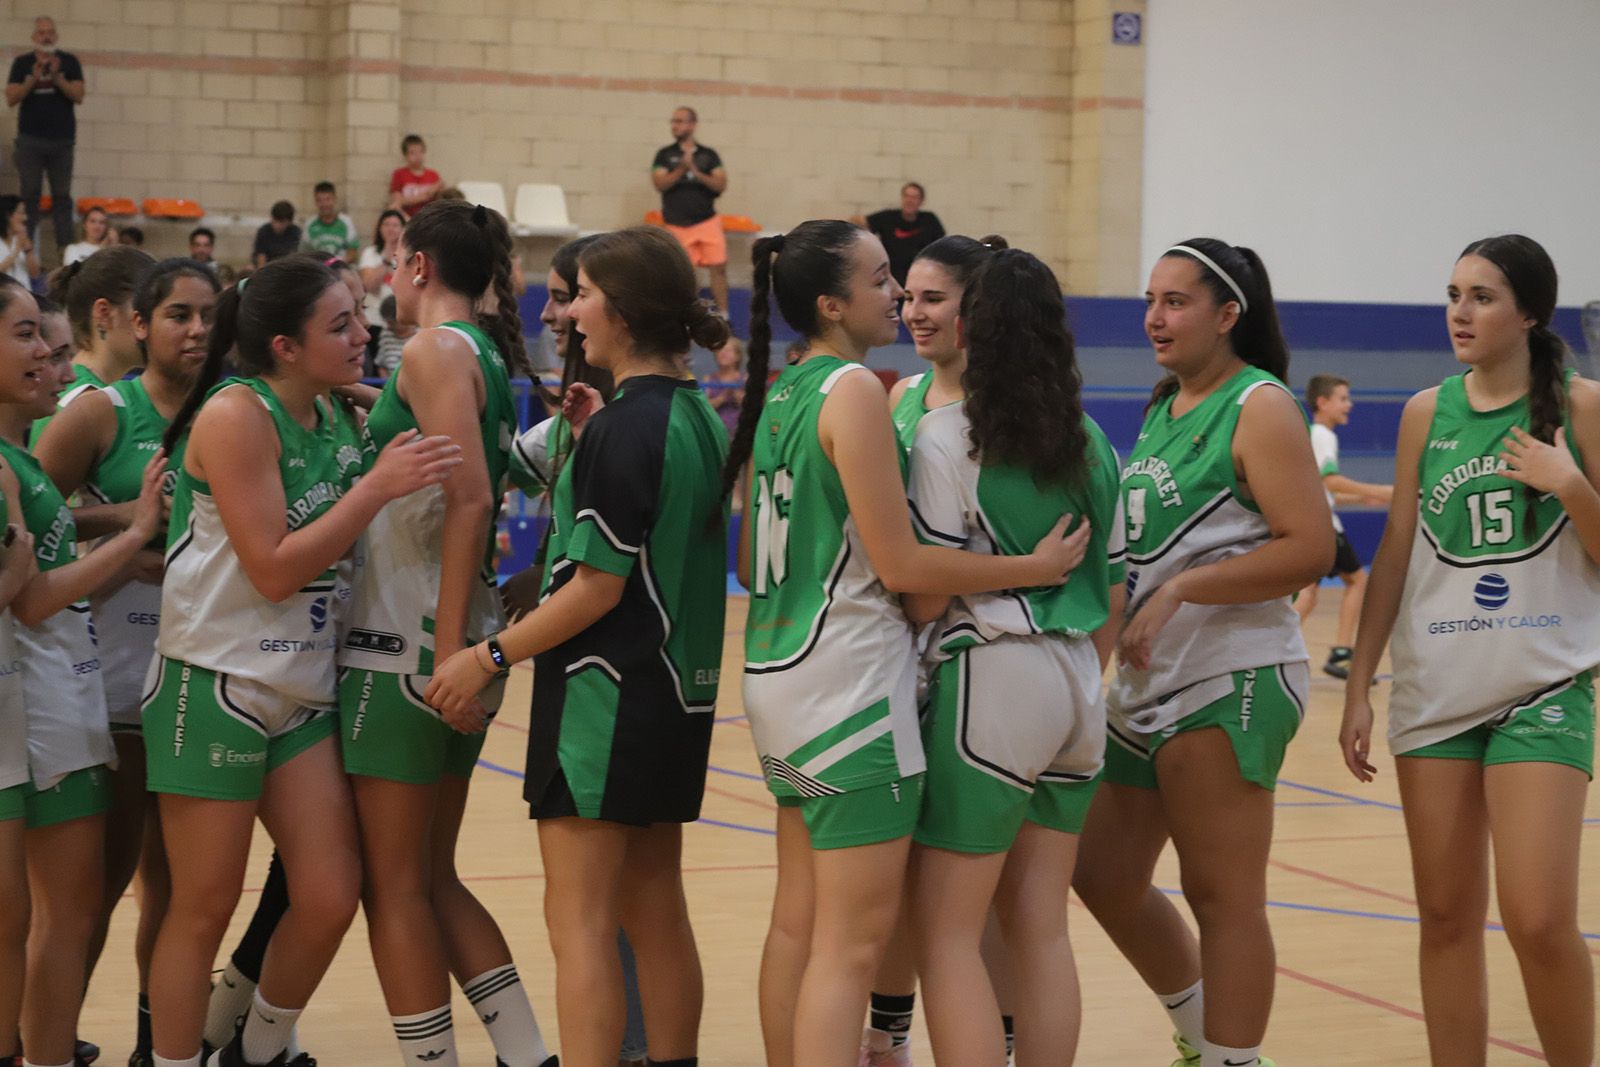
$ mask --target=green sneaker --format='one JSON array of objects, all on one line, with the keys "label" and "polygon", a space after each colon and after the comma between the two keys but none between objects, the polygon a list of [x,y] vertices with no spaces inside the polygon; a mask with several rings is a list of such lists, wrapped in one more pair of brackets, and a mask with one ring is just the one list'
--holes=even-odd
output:
[{"label": "green sneaker", "polygon": [[1175,1032],[1172,1036],[1174,1044],[1179,1054],[1179,1058],[1172,1063],[1169,1067],[1200,1067],[1202,1060],[1202,1053],[1186,1041],[1181,1034]]}]

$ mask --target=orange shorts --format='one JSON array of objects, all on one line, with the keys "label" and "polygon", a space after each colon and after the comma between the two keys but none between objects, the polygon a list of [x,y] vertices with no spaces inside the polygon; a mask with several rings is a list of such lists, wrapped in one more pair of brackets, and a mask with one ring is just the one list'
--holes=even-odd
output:
[{"label": "orange shorts", "polygon": [[712,267],[724,265],[727,261],[727,243],[720,216],[716,215],[695,225],[684,227],[666,224],[665,228],[675,236],[686,250],[692,263],[697,267]]}]

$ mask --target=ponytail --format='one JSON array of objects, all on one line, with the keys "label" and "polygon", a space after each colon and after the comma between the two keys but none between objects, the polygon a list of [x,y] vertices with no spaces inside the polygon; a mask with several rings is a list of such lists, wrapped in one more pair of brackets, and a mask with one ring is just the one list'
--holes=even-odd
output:
[{"label": "ponytail", "polygon": [[746,378],[739,416],[722,472],[721,499],[728,499],[752,451],[755,434],[766,396],[771,344],[770,299],[774,260],[785,246],[785,234],[757,239],[753,246],[752,259],[754,269],[751,296],[751,313]]},{"label": "ponytail", "polygon": [[239,283],[223,291],[218,298],[208,339],[207,354],[191,388],[163,437],[163,447],[169,459],[175,455],[210,390],[221,380],[228,356],[236,341],[241,298]]},{"label": "ponytail", "polygon": [[496,211],[461,200],[437,200],[425,206],[407,224],[401,241],[409,252],[430,256],[442,284],[452,291],[469,296],[475,303],[492,289],[496,312],[477,316],[479,326],[494,342],[507,366],[517,374],[531,376],[517,300],[513,289],[511,268],[512,240],[504,217]]},{"label": "ponytail", "polygon": [[479,326],[489,334],[503,354],[506,364],[514,375],[532,378],[534,374],[526,349],[519,306],[514,289],[509,251],[506,256],[497,256],[495,260],[492,287],[496,302],[496,313],[479,315]]},{"label": "ponytail", "polygon": [[[1568,351],[1565,341],[1545,324],[1537,324],[1531,328],[1528,338],[1530,358],[1528,404],[1531,436],[1548,444],[1554,444],[1556,432],[1564,423],[1569,403],[1563,371]],[[1542,493],[1527,485],[1524,490],[1529,505],[1524,520],[1526,532],[1533,533],[1536,523],[1534,507]]]}]

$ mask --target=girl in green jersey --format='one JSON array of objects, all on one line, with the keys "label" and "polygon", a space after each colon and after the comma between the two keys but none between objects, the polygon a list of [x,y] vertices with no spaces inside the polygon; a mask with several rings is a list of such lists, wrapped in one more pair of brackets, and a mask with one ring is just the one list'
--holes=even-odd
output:
[{"label": "girl in green jersey", "polygon": [[[977,271],[987,262],[995,250],[1007,247],[1005,239],[993,234],[977,240],[958,234],[938,239],[918,253],[907,272],[901,314],[919,357],[930,364],[929,370],[901,379],[889,391],[889,404],[896,434],[904,455],[909,456],[921,418],[930,411],[964,399],[962,378],[967,366],[966,350],[957,328],[963,293]],[[908,1043],[914,1008],[916,984],[915,942],[911,931],[909,910],[904,908],[872,988],[867,1029],[863,1032],[862,1055],[868,1067],[898,1067],[909,1059]],[[985,951],[993,956],[1000,948],[997,938],[990,938]],[[998,983],[1002,1012],[1007,1009],[1003,978]]]},{"label": "girl in green jersey", "polygon": [[611,372],[617,387],[611,401],[581,424],[581,437],[555,483],[545,595],[538,606],[502,633],[466,648],[438,668],[425,696],[452,721],[476,708],[478,696],[510,664],[534,657],[534,691],[524,795],[538,826],[546,883],[545,915],[557,962],[556,981],[563,1059],[576,1067],[608,1067],[615,1063],[626,1017],[616,929],[624,927],[635,950],[641,991],[649,1017],[649,1058],[656,1064],[692,1067],[697,1053],[703,984],[682,885],[682,826],[699,818],[722,652],[727,567],[726,512],[717,486],[727,433],[686,367],[691,342],[713,349],[727,340],[728,328],[697,296],[693,269],[681,246],[660,228],[638,227],[600,236],[582,250],[570,328],[581,336],[586,360]]},{"label": "girl in green jersey", "polygon": [[[157,793],[171,879],[169,907],[155,945],[150,980],[156,1056],[177,1064],[198,1067],[211,963],[237,903],[255,819],[260,816],[283,856],[291,897],[246,1023],[212,1063],[269,1063],[282,1053],[293,1023],[321,979],[355,910],[361,881],[353,806],[332,735],[336,641],[329,632],[329,601],[341,594],[336,566],[384,503],[446,478],[458,459],[447,441],[400,434],[363,475],[364,461],[324,406],[328,388],[358,380],[366,337],[349,290],[325,267],[301,256],[270,263],[222,296],[201,374],[166,434],[171,448],[186,442],[174,504],[156,666],[143,717],[151,787]],[[245,377],[216,383],[229,356]]]},{"label": "girl in green jersey", "polygon": [[[911,833],[919,813],[923,759],[914,706],[917,663],[913,634],[895,595],[908,592],[958,594],[1060,583],[1083,556],[1088,525],[1064,539],[1066,516],[1025,556],[986,556],[917,543],[906,501],[900,453],[882,384],[861,365],[868,350],[894,341],[902,292],[877,238],[842,221],[813,221],[755,244],[752,329],[745,400],[722,480],[726,494],[749,463],[739,573],[752,594],[746,633],[745,702],[769,787],[779,799],[777,896],[762,965],[761,1014],[769,1065],[856,1063],[862,1012],[899,908]],[[771,296],[789,324],[808,339],[807,351],[768,387]]]},{"label": "girl in green jersey", "polygon": [[[511,237],[500,214],[458,200],[427,205],[410,220],[400,241],[392,284],[400,320],[420,327],[370,411],[366,429],[376,446],[409,429],[447,436],[461,445],[463,462],[444,485],[386,505],[363,538],[340,665],[345,668],[339,695],[343,757],[354,787],[366,873],[364,904],[373,954],[397,1038],[407,1057],[443,1050],[442,1067],[455,1055],[449,984],[452,971],[480,1017],[487,1019],[498,1057],[510,1067],[537,1067],[549,1056],[500,928],[455,871],[456,841],[486,723],[475,714],[452,720],[440,716],[421,699],[435,665],[502,627],[492,565],[495,523],[506,485],[516,419],[507,366],[526,374],[521,324],[511,286]],[[480,318],[474,306],[488,290],[497,314]],[[498,711],[498,688],[477,710]]]},{"label": "girl in green jersey", "polygon": [[34,457],[20,446],[34,420],[54,410],[57,396],[75,381],[68,348],[58,347],[43,374],[48,386],[29,404],[0,405],[0,449],[22,490],[21,512],[34,534],[39,571],[13,603],[29,715],[29,758],[32,784],[25,799],[28,824],[28,876],[33,889],[30,940],[41,949],[31,954],[22,1014],[25,1057],[33,1063],[65,1063],[75,1054],[74,1028],[87,976],[86,964],[103,897],[104,823],[109,793],[105,764],[115,758],[106,719],[100,660],[95,648],[86,595],[117,573],[154,534],[160,522],[160,455],[141,466],[137,507],[128,527],[79,559],[73,515]]},{"label": "girl in green jersey", "polygon": [[[110,524],[125,522],[136,505],[140,474],[192,386],[204,357],[218,286],[212,272],[188,259],[169,259],[143,276],[133,298],[134,332],[147,358],[141,374],[83,394],[53,419],[34,445],[42,467],[61,491],[69,497],[83,490],[91,508]],[[147,546],[125,572],[94,594],[96,631],[118,764],[111,776],[111,806],[107,816],[106,898],[90,957],[92,973],[114,908],[139,867],[139,921],[135,944],[142,1022],[136,1048],[148,1056],[148,960],[166,905],[166,868],[153,801],[146,789],[145,750],[139,723],[146,673],[155,644],[160,605],[161,551]]]},{"label": "girl in green jersey", "polygon": [[[151,256],[135,247],[119,245],[104,249],[50,274],[49,296],[67,311],[77,349],[73,362],[75,381],[59,398],[61,408],[75,399],[85,387],[102,387],[116,381],[140,366],[143,358],[133,326],[132,301],[140,276],[156,262]],[[83,532],[90,537],[105,532],[91,524]],[[48,416],[33,428],[35,437],[41,432]]]},{"label": "girl in green jersey", "polygon": [[[1129,590],[1119,669],[1107,697],[1108,742],[1104,774],[1081,841],[1075,884],[1082,899],[1174,1016],[1183,1064],[1255,1066],[1270,1010],[1275,970],[1264,898],[1277,769],[1303,714],[1308,679],[1306,651],[1288,597],[1329,568],[1334,552],[1332,521],[1298,403],[1283,384],[1289,363],[1266,270],[1256,253],[1207,237],[1169,248],[1151,269],[1144,326],[1165,377],[1154,392],[1137,444],[1122,470]],[[1185,894],[1200,927],[1198,944],[1171,903],[1151,882],[1155,862],[1170,837],[1178,850]]]},{"label": "girl in green jersey", "polygon": [[[22,1052],[17,1027],[23,997],[30,909],[26,861],[25,800],[29,779],[27,716],[15,634],[18,623],[10,609],[17,594],[37,573],[33,538],[24,521],[17,477],[10,464],[0,457],[0,498],[4,504],[4,529],[7,542],[0,568],[0,675],[0,1063],[8,1063]],[[0,283],[0,404],[35,402],[45,391],[41,376],[49,352],[34,299],[10,279]]]},{"label": "girl in green jersey", "polygon": [[1370,683],[1392,633],[1394,682],[1386,714],[1405,815],[1421,921],[1421,991],[1432,1061],[1436,1066],[1485,1063],[1489,998],[1483,933],[1488,911],[1491,841],[1500,915],[1518,963],[1539,1041],[1550,1065],[1585,1067],[1594,1057],[1594,965],[1578,925],[1580,843],[1594,748],[1594,673],[1600,653],[1600,385],[1565,372],[1566,345],[1549,327],[1557,301],[1557,271],[1542,246],[1519,234],[1474,241],[1457,259],[1447,290],[1447,324],[1462,374],[1411,398],[1401,418],[1393,506],[1375,559],[1346,691],[1341,741],[1347,765],[1361,782],[1372,779]]}]

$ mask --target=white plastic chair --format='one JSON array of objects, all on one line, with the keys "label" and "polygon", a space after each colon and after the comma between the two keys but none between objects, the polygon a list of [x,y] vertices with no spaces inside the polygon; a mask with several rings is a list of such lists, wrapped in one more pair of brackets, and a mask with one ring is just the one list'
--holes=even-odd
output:
[{"label": "white plastic chair", "polygon": [[569,237],[577,235],[579,230],[569,217],[564,189],[558,184],[522,183],[517,187],[515,209],[516,233],[530,236]]},{"label": "white plastic chair", "polygon": [[503,216],[508,216],[506,193],[501,183],[490,181],[461,181],[456,183],[463,196],[468,202],[486,207],[499,213]]}]

